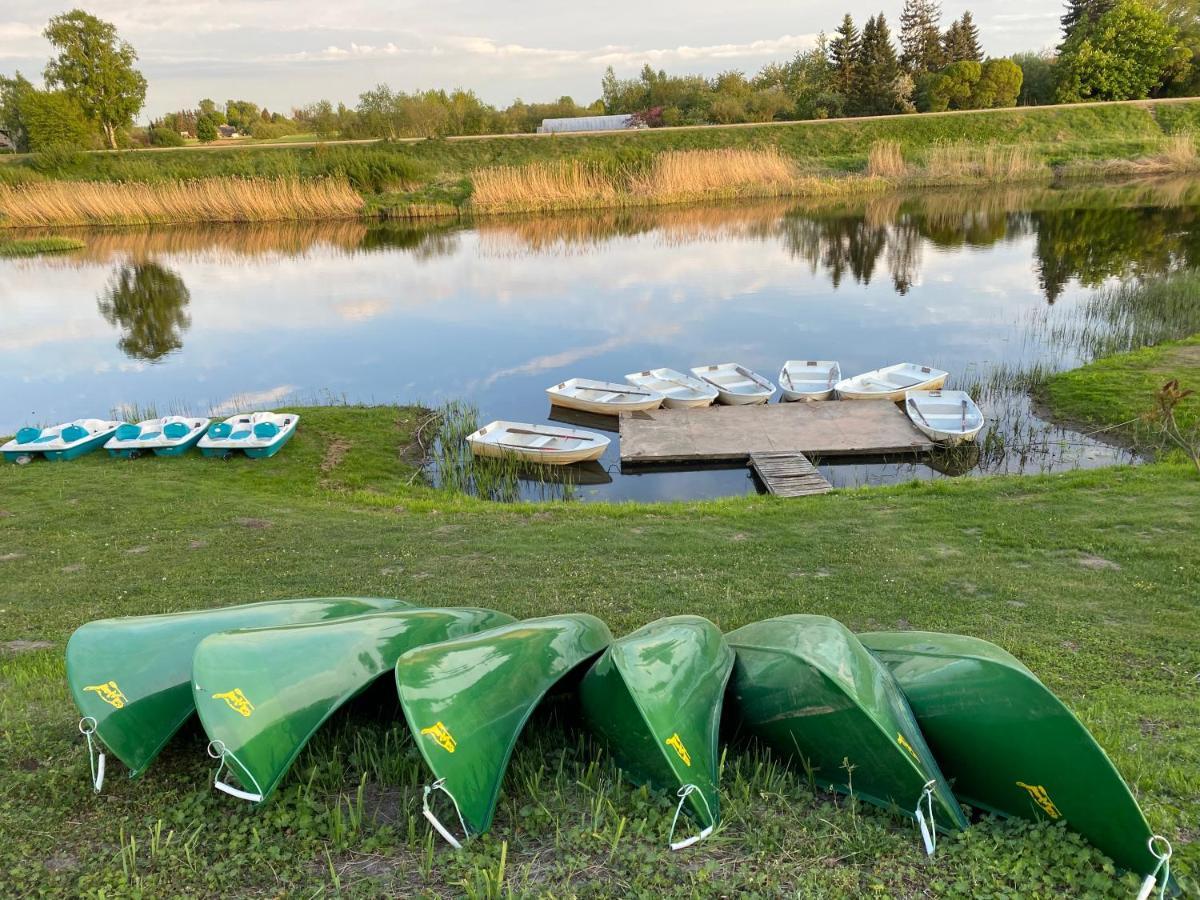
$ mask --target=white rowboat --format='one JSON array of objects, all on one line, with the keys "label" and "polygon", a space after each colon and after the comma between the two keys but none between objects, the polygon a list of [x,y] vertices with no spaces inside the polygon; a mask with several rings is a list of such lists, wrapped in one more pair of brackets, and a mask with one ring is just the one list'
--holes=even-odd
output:
[{"label": "white rowboat", "polygon": [[779,376],[779,382],[783,401],[813,401],[830,399],[833,395],[834,386],[841,378],[840,365],[835,361],[789,360],[784,363]]},{"label": "white rowboat", "polygon": [[627,384],[612,383],[588,379],[574,378],[545,389],[553,405],[600,414],[615,416],[624,411],[638,411],[658,408],[663,402],[663,395],[657,392]]},{"label": "white rowboat", "polygon": [[495,457],[514,456],[525,461],[561,465],[600,459],[610,442],[609,438],[592,432],[546,425],[538,425],[505,421],[494,421],[468,436],[466,440],[475,456]]},{"label": "white rowboat", "polygon": [[947,372],[935,368],[908,363],[901,363],[868,372],[837,382],[835,388],[838,397],[847,400],[891,400],[895,402],[903,402],[907,390],[936,390],[941,388],[948,376]]},{"label": "white rowboat", "polygon": [[955,390],[907,391],[905,406],[906,411],[916,427],[936,442],[953,445],[975,438],[985,423],[984,415],[967,392]]},{"label": "white rowboat", "polygon": [[775,391],[775,385],[767,379],[743,366],[735,363],[726,363],[692,368],[692,373],[718,390],[718,402],[727,405],[749,405],[767,403]]},{"label": "white rowboat", "polygon": [[657,392],[663,395],[663,406],[669,408],[690,408],[709,406],[717,399],[718,393],[717,389],[700,379],[669,368],[658,368],[626,375],[626,380],[632,385]]}]

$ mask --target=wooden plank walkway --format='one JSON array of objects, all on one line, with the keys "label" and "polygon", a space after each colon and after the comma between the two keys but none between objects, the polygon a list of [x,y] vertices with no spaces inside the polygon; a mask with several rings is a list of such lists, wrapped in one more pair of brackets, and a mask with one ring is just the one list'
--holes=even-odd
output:
[{"label": "wooden plank walkway", "polygon": [[812,456],[870,455],[929,452],[935,446],[914,426],[896,404],[886,401],[826,401],[744,406],[716,406],[694,409],[662,409],[620,415],[621,464],[644,465],[711,462],[746,463],[753,452],[784,451]]},{"label": "wooden plank walkway", "polygon": [[833,487],[802,453],[761,451],[750,453],[750,468],[755,472],[770,494],[782,497],[795,497],[827,493]]}]

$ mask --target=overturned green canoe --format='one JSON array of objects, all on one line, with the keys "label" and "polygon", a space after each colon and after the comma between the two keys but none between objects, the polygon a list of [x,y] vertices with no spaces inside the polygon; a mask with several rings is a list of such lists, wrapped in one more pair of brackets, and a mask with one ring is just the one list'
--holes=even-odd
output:
[{"label": "overturned green canoe", "polygon": [[[72,633],[66,649],[67,677],[72,696],[83,717],[79,726],[90,742],[93,734],[129,769],[131,778],[140,775],[195,710],[191,687],[191,666],[194,648],[208,635],[232,629],[311,622],[411,606],[403,601],[372,598],[317,598],[275,601],[171,614],[108,619],[89,622]],[[103,753],[93,774],[96,791],[103,784]]]},{"label": "overturned green canoe", "polygon": [[194,651],[191,685],[197,713],[211,741],[213,755],[229,766],[247,790],[238,791],[217,777],[216,788],[258,803],[272,794],[304,746],[330,715],[394,666],[400,655],[411,649],[512,623],[513,617],[487,609],[465,608],[461,609],[413,609],[344,618],[335,621],[227,632],[206,637]]},{"label": "overturned green canoe", "polygon": [[425,790],[425,815],[443,837],[457,848],[461,843],[435,817],[429,807],[430,792],[435,789],[444,791],[453,803],[465,836],[482,834],[490,827],[504,774],[516,742],[530,714],[549,689],[574,670],[603,650],[612,639],[608,627],[598,618],[581,613],[524,620],[472,636],[419,648],[402,655],[396,666],[397,687],[403,711],[420,752],[436,778]]},{"label": "overturned green canoe", "polygon": [[[822,615],[789,615],[749,624],[726,635],[737,656],[731,683],[730,705],[744,728],[780,754],[798,761],[818,784],[918,818],[929,851],[932,839],[924,821],[931,815],[940,830],[962,830],[968,823],[937,765],[902,694],[891,675],[841,623]],[[920,812],[923,798],[926,812]]]},{"label": "overturned green canoe", "polygon": [[612,643],[590,668],[579,687],[584,718],[611,749],[620,766],[636,782],[679,791],[680,810],[686,807],[701,827],[699,835],[670,844],[678,850],[709,834],[719,821],[717,740],[724,692],[734,661],[734,654],[717,627],[700,616],[679,616],[658,620]]},{"label": "overturned green canoe", "polygon": [[860,640],[891,672],[903,690],[932,749],[961,801],[989,812],[1038,820],[1063,820],[1123,868],[1145,876],[1155,870],[1159,861],[1149,850],[1151,832],[1133,796],[1106,754],[1076,717],[1020,661],[995,645],[972,637],[924,632],[883,632],[858,635]]}]

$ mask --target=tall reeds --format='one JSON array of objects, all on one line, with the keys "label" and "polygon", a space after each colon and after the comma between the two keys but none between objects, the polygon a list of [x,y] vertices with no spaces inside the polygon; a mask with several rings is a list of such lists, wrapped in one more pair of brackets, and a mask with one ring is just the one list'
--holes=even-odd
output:
[{"label": "tall reeds", "polygon": [[353,217],[361,214],[364,200],[344,178],[303,179],[289,178],[268,179],[216,178],[203,180],[138,183],[47,181],[12,186],[0,184],[0,226],[17,227],[60,225],[108,225],[165,224],[193,222],[248,222]]},{"label": "tall reeds", "polygon": [[928,180],[942,182],[957,180],[1007,181],[1016,180],[1028,180],[1037,176],[1050,176],[1050,169],[1046,163],[1036,158],[1030,148],[1020,145],[990,144],[979,146],[962,143],[933,145],[928,154],[924,173]]},{"label": "tall reeds", "polygon": [[478,212],[508,212],[655,205],[710,200],[809,195],[813,196],[846,195],[883,186],[877,179],[854,177],[823,178],[800,175],[794,163],[777,149],[731,149],[670,151],[656,155],[644,168],[615,172],[587,162],[534,163],[521,166],[484,168],[473,173],[472,207]]},{"label": "tall reeds", "polygon": [[908,175],[908,167],[902,153],[901,145],[897,141],[887,140],[881,140],[873,143],[869,149],[868,155],[867,174],[871,176],[886,178],[903,178]]}]

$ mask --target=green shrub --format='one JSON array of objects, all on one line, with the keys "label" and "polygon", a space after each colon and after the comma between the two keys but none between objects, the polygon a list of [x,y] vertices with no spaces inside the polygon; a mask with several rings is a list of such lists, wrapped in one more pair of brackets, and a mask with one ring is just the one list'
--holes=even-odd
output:
[{"label": "green shrub", "polygon": [[179,147],[185,145],[185,140],[179,132],[167,126],[161,125],[151,126],[148,132],[148,138],[151,146],[166,147]]}]

